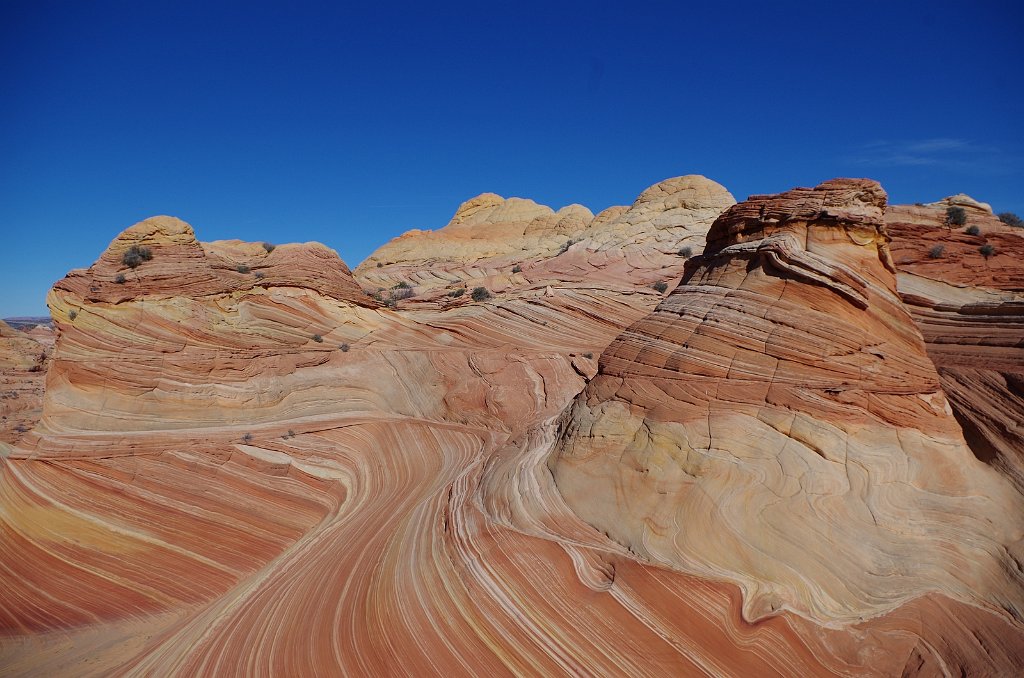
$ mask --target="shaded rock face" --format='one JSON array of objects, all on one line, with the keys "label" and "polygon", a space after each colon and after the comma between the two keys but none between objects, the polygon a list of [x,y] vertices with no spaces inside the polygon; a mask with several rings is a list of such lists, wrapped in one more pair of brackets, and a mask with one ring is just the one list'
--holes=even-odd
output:
[{"label": "shaded rock face", "polygon": [[[891,247],[898,270],[899,293],[923,334],[926,345],[968,443],[975,455],[1010,477],[1018,488],[1024,489],[1024,291],[1024,231],[1006,226],[993,217],[988,206],[959,195],[927,206],[891,206],[884,217],[893,240]],[[966,224],[954,227],[946,223],[946,208],[960,205],[966,212]],[[987,246],[993,249],[986,256],[981,249]]]},{"label": "shaded rock face", "polygon": [[946,400],[920,334],[900,300],[882,218],[887,196],[875,181],[837,180],[773,196],[755,196],[725,212],[711,227],[706,253],[689,268],[683,283],[650,315],[619,336],[602,355],[599,372],[562,418],[562,433],[548,462],[560,492],[578,515],[643,558],[685,571],[734,580],[745,590],[744,615],[751,619],[785,608],[824,622],[851,621],[891,611],[911,599],[934,590],[961,600],[976,600],[1022,614],[1022,588],[1019,570],[1024,505],[1011,484],[971,455]]}]

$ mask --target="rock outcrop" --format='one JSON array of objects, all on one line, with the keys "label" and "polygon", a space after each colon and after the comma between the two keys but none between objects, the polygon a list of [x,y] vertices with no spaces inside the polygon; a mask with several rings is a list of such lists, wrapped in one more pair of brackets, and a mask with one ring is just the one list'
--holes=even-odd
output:
[{"label": "rock outcrop", "polygon": [[[701,177],[680,177],[649,188],[631,207],[609,208],[596,216],[576,205],[557,212],[528,201],[485,195],[462,206],[450,225],[431,234],[410,233],[352,274],[332,250],[317,244],[267,246],[239,241],[199,242],[188,225],[167,216],[146,220],[119,236],[93,266],[60,280],[48,297],[59,338],[49,365],[43,417],[32,430],[0,446],[0,664],[5,675],[845,675],[1009,674],[1024,663],[1020,584],[1020,494],[1006,478],[1009,467],[975,460],[948,408],[923,342],[897,292],[882,216],[885,195],[873,181],[841,181],[736,205],[725,189]],[[388,309],[365,294],[403,282],[415,285],[410,298]],[[456,294],[457,282],[490,290],[489,299]],[[650,284],[686,281],[665,300]]]},{"label": "rock outcrop", "polygon": [[[941,382],[972,451],[980,459],[999,469],[1024,490],[1024,265],[1024,230],[1008,227],[993,216],[988,206],[962,195],[948,198],[928,206],[891,206],[884,215],[893,241],[891,247],[898,270],[898,290],[923,334],[928,353],[937,368]],[[950,205],[963,208],[967,219],[965,225],[948,225],[945,212]]]},{"label": "rock outcrop", "polygon": [[755,196],[723,213],[709,231],[706,253],[689,268],[683,282],[656,310],[617,338],[601,357],[599,372],[565,415],[550,466],[560,492],[578,515],[641,557],[675,569],[735,581],[744,589],[744,617],[754,620],[787,608],[822,623],[851,622],[892,612],[914,598],[934,592],[1009,612],[1008,625],[1024,611],[1024,584],[1020,571],[1024,502],[1009,482],[970,454],[946,400],[920,334],[898,296],[883,216],[887,196],[876,182],[864,180],[837,180],[773,196]]},{"label": "rock outcrop", "polygon": [[447,226],[436,231],[410,231],[381,247],[355,270],[356,278],[370,291],[391,289],[395,284],[410,284],[416,291],[416,301],[456,303],[444,295],[462,287],[484,286],[491,290],[514,293],[556,285],[575,284],[648,285],[656,281],[679,280],[686,257],[700,253],[710,222],[736,201],[724,187],[702,176],[691,175],[665,180],[645,190],[630,207],[611,207],[594,216],[587,208],[574,204],[556,211],[528,200],[485,194],[463,203]]},{"label": "rock outcrop", "polygon": [[52,348],[51,332],[46,328],[35,328],[28,332],[16,330],[0,319],[0,442],[12,443],[21,439],[37,422],[41,413],[45,376]]}]

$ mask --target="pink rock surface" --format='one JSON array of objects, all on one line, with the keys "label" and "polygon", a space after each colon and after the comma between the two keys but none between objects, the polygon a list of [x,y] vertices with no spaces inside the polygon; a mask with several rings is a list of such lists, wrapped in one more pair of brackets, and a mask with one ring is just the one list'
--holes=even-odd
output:
[{"label": "pink rock surface", "polygon": [[[450,226],[383,249],[353,277],[338,256],[323,246],[196,241],[190,226],[165,216],[147,220],[121,234],[93,266],[58,283],[48,299],[59,332],[40,423],[14,445],[0,445],[0,653],[4,675],[866,675],[1005,674],[1024,662],[1018,578],[1008,557],[1017,552],[1019,489],[970,454],[944,403],[925,345],[896,293],[880,216],[885,194],[872,182],[841,182],[775,199],[734,207],[713,232],[708,256],[688,263],[679,248],[701,252],[707,227],[734,201],[723,188],[702,178],[685,177],[656,184],[632,205],[591,216],[576,207],[561,212],[488,194],[463,205]],[[716,515],[700,507],[683,517],[725,542],[732,527],[710,530],[736,500],[748,509],[736,525],[758,526],[752,512],[766,496],[757,485],[792,491],[790,512],[765,506],[760,531],[777,536],[756,558],[728,558],[715,570],[652,555],[659,533],[633,544],[620,531],[664,498],[658,492],[699,466],[700,447],[678,467],[658,456],[629,496],[601,485],[616,463],[594,468],[587,495],[569,493],[551,449],[574,436],[609,453],[622,439],[622,420],[643,416],[659,451],[676,442],[715,440],[715,455],[764,470],[762,477],[731,473]],[[585,429],[567,426],[583,408],[623,397],[629,416]],[[415,283],[414,295],[389,311],[362,292],[403,280]],[[446,297],[454,278],[489,288],[492,298]],[[150,247],[153,258],[130,270],[121,259],[131,245]],[[608,529],[586,507],[601,500],[618,514]],[[665,300],[650,285],[683,277],[688,281]],[[803,546],[780,575],[777,544]],[[457,251],[464,253],[437,262],[416,253]],[[839,478],[838,449],[845,439],[846,476]],[[640,445],[611,461],[632,465]],[[832,579],[845,575],[851,591],[837,591]],[[916,546],[916,561],[904,561],[908,539]],[[561,253],[568,232],[582,237]]]}]

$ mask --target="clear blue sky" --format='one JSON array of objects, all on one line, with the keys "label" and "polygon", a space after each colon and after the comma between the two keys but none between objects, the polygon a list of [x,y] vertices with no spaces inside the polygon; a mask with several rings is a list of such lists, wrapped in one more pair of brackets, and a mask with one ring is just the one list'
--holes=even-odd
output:
[{"label": "clear blue sky", "polygon": [[577,201],[595,210],[631,202],[644,187],[671,176],[697,172],[722,183],[739,198],[845,175],[880,179],[894,202],[931,201],[959,191],[1024,216],[1024,84],[1021,47],[1024,17],[1020,2],[628,2],[385,3],[80,1],[0,0],[0,230],[0,316],[45,314],[45,292],[70,268],[88,266],[123,228],[152,214],[171,214],[190,222],[202,240],[236,238],[279,242],[317,240],[334,247],[353,268],[379,244],[410,228],[439,228],[463,200],[485,191],[532,198],[555,207]]}]

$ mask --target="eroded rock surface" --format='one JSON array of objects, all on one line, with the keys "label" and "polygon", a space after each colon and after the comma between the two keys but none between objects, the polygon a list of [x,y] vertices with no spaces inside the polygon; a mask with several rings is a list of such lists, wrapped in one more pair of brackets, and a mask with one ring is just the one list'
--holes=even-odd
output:
[{"label": "eroded rock surface", "polygon": [[[6,675],[702,675],[866,675],[1007,674],[1024,663],[1017,554],[1019,496],[1008,481],[968,453],[896,289],[880,222],[884,193],[872,182],[840,182],[774,199],[736,206],[712,234],[707,256],[696,260],[711,222],[734,201],[723,188],[700,177],[681,177],[646,190],[632,207],[610,208],[595,216],[578,205],[561,211],[487,194],[462,206],[449,227],[385,246],[354,278],[334,252],[322,246],[198,241],[186,223],[160,216],[127,229],[90,269],[70,273],[49,295],[58,334],[41,422],[13,445],[0,445],[0,665]],[[394,312],[363,293],[402,282],[416,283]],[[701,564],[674,535],[681,524],[709,558]],[[689,281],[663,303],[651,284],[679,280]],[[123,259],[133,245],[152,255],[131,269]],[[489,299],[449,292],[486,285]],[[920,551],[920,562],[904,561],[908,543]]]},{"label": "eroded rock surface", "polygon": [[[966,439],[976,456],[1007,474],[1020,488],[1024,488],[1024,264],[1024,230],[1012,228],[998,221],[987,206],[961,194],[927,206],[891,206],[884,215],[893,241],[891,247],[898,269],[899,292],[923,334],[926,345]],[[966,213],[966,225],[952,226],[946,222],[946,209],[958,205]]]},{"label": "eroded rock surface", "polygon": [[568,283],[646,286],[658,281],[677,281],[686,258],[702,251],[705,233],[713,220],[736,200],[724,187],[699,175],[690,175],[666,180],[646,189],[630,207],[611,207],[594,216],[587,208],[574,204],[556,211],[528,200],[485,194],[462,204],[448,225],[436,231],[410,231],[381,247],[355,270],[356,277],[368,291],[387,290],[400,283],[412,286],[419,301],[439,301],[446,305],[456,302],[445,296],[453,290],[483,286],[493,291],[520,290]]},{"label": "eroded rock surface", "polygon": [[37,327],[26,332],[14,329],[0,319],[0,442],[12,443],[21,439],[37,422],[41,413],[45,374],[48,366],[53,344],[52,333],[49,328]]},{"label": "eroded rock surface", "polygon": [[617,338],[602,355],[599,372],[565,415],[550,465],[560,492],[579,516],[645,559],[684,571],[737,581],[745,591],[745,618],[754,619],[789,608],[822,623],[849,622],[888,613],[918,596],[934,592],[1008,612],[1006,625],[1014,628],[1022,610],[1021,550],[1024,503],[1012,484],[972,455],[952,414],[920,333],[899,298],[882,215],[887,199],[879,184],[865,180],[837,180],[773,196],[755,196],[727,211],[712,225],[705,254],[689,268],[682,284],[653,312]]}]

